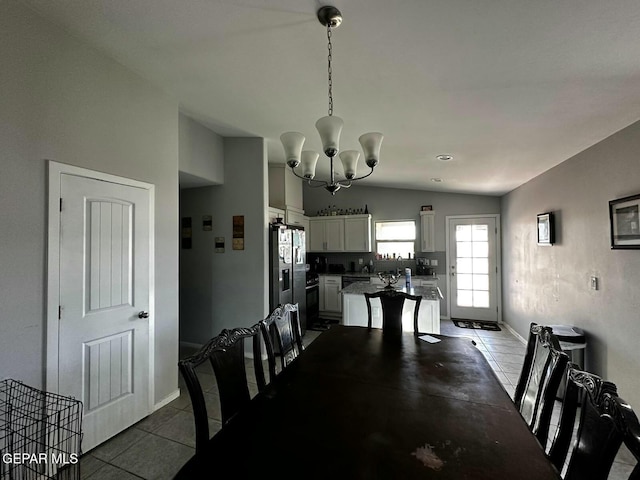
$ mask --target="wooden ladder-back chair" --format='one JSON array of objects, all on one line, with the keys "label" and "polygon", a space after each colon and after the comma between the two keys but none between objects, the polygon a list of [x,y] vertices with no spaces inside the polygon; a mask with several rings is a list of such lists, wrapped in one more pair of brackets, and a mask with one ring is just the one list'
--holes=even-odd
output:
[{"label": "wooden ladder-back chair", "polygon": [[405,300],[411,300],[415,301],[413,320],[414,334],[419,334],[418,326],[419,310],[422,297],[408,294],[404,292],[390,289],[386,289],[373,293],[364,293],[367,307],[368,319],[368,328],[372,329],[372,311],[370,299],[379,298],[382,306],[382,329],[384,334],[401,334],[403,330],[402,317],[403,309]]},{"label": "wooden ladder-back chair", "polygon": [[[616,455],[623,440],[623,435],[614,418],[619,417],[622,422],[622,415],[618,408],[618,399],[616,386],[593,374],[579,370],[574,367],[569,369],[567,384],[560,417],[558,429],[549,450],[549,457],[559,471],[562,471],[564,465],[567,461],[567,452],[570,450],[565,480],[587,479],[592,480],[606,480]],[[575,424],[578,403],[580,407],[578,428],[574,447],[570,449],[570,443]],[[575,401],[581,397],[581,402]]]},{"label": "wooden ladder-back chair", "polygon": [[265,343],[265,347],[269,365],[269,373],[272,379],[276,373],[275,360],[276,353],[281,359],[281,370],[287,367],[303,350],[302,335],[299,320],[299,312],[297,304],[284,304],[277,307],[273,310],[267,318],[259,323]]},{"label": "wooden ladder-back chair", "polygon": [[253,345],[254,366],[256,373],[256,381],[260,391],[266,386],[261,361],[261,345],[258,325],[248,328],[237,328],[230,330],[225,329],[217,336],[208,341],[199,351],[187,358],[180,360],[178,364],[181,373],[184,379],[192,402],[196,433],[196,452],[200,452],[209,439],[209,425],[204,393],[198,377],[197,367],[209,361],[213,369],[218,386],[223,426],[251,400],[246,377],[244,339],[252,339]]},{"label": "wooden ladder-back chair", "polygon": [[566,369],[569,359],[567,354],[562,351],[557,339],[550,328],[531,323],[527,350],[521,374],[515,392],[514,401],[524,419],[543,447],[546,445],[552,413],[557,391]]}]

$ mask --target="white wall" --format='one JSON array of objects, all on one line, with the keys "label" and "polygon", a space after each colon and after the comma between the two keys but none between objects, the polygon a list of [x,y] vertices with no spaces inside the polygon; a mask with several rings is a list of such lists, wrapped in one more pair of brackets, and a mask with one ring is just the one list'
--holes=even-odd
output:
[{"label": "white wall", "polygon": [[[180,341],[202,344],[225,328],[254,325],[268,314],[268,279],[267,275],[268,259],[268,239],[265,224],[265,212],[268,206],[268,177],[265,144],[263,138],[224,138],[224,175],[225,181],[223,185],[181,190],[180,217],[193,217],[193,248],[188,250],[181,249],[181,302]],[[232,250],[232,216],[243,215],[245,223],[245,250]],[[213,231],[202,231],[202,215],[213,215]],[[225,253],[215,253],[214,237],[224,237]]]},{"label": "white wall", "polygon": [[157,403],[177,389],[177,304],[178,126],[177,103],[146,81],[14,2],[0,2],[0,206],[0,378],[16,378],[36,387],[44,387],[45,317],[46,190],[45,160],[49,159],[156,184],[156,238],[155,399]]},{"label": "white wall", "polygon": [[[640,385],[637,378],[640,367],[640,350],[637,345],[640,334],[640,295],[637,287],[640,282],[640,250],[610,250],[608,201],[640,193],[640,164],[637,159],[640,148],[640,123],[635,123],[516,189],[502,198],[503,230],[503,303],[504,320],[526,338],[530,321],[545,324],[572,324],[583,328],[588,333],[587,368],[618,384],[620,395],[640,410]],[[536,214],[553,210],[556,216],[557,244],[551,247],[536,246]],[[593,274],[599,278],[600,290],[590,290],[590,278]]]},{"label": "white wall", "polygon": [[181,113],[179,117],[179,165],[181,184],[188,183],[192,186],[203,186],[209,184],[222,184],[224,180],[224,151],[223,138],[193,119]]}]

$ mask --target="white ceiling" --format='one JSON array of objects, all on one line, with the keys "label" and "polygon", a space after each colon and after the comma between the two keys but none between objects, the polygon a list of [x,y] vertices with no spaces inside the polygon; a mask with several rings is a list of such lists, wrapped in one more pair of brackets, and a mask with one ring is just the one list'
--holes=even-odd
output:
[{"label": "white ceiling", "polygon": [[[367,185],[499,195],[507,192],[640,118],[640,4],[639,0],[338,0],[331,2],[343,12],[343,25],[334,31],[334,112],[346,121],[340,149],[359,148],[357,136],[370,130],[385,133],[379,165]],[[314,121],[327,114],[326,31],[316,20],[316,10],[324,1],[296,0],[24,0],[34,9],[177,97],[182,111],[226,136],[262,136],[268,140],[269,162],[284,162],[279,136],[283,131],[298,130],[308,138],[305,147],[321,151]],[[447,164],[434,158],[444,152],[456,158]],[[430,181],[432,177],[443,178],[442,184]],[[360,174],[368,170],[361,160]]]}]

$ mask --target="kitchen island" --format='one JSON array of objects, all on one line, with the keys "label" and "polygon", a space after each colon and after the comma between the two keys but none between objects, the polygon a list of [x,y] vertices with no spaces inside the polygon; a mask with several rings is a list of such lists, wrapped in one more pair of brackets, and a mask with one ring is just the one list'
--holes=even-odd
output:
[{"label": "kitchen island", "polygon": [[[368,320],[367,308],[364,293],[374,293],[383,290],[384,286],[362,282],[352,284],[342,289],[343,301],[343,307],[342,324],[348,326],[367,326]],[[398,284],[396,290],[423,297],[419,309],[418,327],[420,332],[440,334],[440,301],[441,295],[437,287],[415,287],[407,289]],[[413,332],[413,314],[415,302],[408,300],[404,303],[403,314],[403,330]],[[382,310],[379,298],[375,298],[371,300],[372,320],[372,328],[382,328]]]}]

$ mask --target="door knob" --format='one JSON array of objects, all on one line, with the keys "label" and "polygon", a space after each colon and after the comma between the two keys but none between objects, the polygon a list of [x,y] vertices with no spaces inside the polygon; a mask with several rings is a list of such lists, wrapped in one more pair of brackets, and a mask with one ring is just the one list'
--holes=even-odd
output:
[{"label": "door knob", "polygon": [[138,314],[138,318],[142,319],[143,318],[147,318],[149,317],[149,313],[145,311],[140,311]]}]

